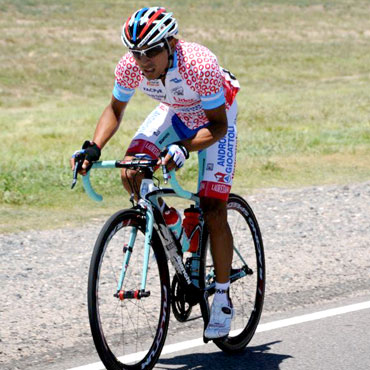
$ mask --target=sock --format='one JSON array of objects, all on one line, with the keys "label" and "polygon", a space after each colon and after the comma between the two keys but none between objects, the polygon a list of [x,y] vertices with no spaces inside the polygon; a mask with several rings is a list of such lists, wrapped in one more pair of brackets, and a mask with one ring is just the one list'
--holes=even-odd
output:
[{"label": "sock", "polygon": [[215,286],[216,291],[214,297],[214,301],[217,302],[222,303],[226,305],[230,306],[231,304],[229,297],[229,293],[230,281],[229,281],[226,283],[218,283],[216,280],[216,288]]}]

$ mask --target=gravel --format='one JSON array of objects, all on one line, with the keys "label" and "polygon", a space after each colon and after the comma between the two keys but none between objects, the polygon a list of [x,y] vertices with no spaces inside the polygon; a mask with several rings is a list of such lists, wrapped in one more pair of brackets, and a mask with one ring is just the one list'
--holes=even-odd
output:
[{"label": "gravel", "polygon": [[[331,301],[340,300],[347,297],[362,297],[370,294],[370,182],[356,184],[313,187],[298,189],[266,189],[247,197],[258,218],[264,239],[267,271],[267,282],[264,315]],[[62,369],[57,361],[62,357],[94,352],[88,321],[86,295],[89,262],[95,240],[105,220],[99,220],[79,228],[24,232],[13,234],[0,235],[1,272],[0,311],[1,320],[0,339],[0,368],[5,370],[28,369]]]}]

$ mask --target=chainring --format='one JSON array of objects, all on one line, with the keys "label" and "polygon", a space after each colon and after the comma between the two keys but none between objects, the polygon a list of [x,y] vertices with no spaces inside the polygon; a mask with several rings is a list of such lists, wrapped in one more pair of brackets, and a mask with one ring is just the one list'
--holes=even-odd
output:
[{"label": "chainring", "polygon": [[192,310],[192,306],[187,302],[184,290],[181,285],[177,276],[175,275],[173,279],[171,289],[172,295],[172,299],[171,304],[173,313],[175,317],[179,322],[183,322],[187,321],[190,315]]}]

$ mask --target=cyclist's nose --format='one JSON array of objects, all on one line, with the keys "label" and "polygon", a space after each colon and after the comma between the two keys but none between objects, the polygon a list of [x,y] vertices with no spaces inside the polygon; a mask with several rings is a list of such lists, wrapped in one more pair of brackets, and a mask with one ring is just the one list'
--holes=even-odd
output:
[{"label": "cyclist's nose", "polygon": [[148,65],[145,65],[151,63],[151,59],[146,56],[147,55],[142,55],[140,58],[140,62],[144,65],[142,66],[148,67]]}]

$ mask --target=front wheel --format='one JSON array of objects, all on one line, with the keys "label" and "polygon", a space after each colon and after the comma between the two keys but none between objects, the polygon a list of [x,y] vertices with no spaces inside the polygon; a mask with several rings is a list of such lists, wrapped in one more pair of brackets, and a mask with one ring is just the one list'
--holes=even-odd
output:
[{"label": "front wheel", "polygon": [[[243,198],[234,194],[230,194],[227,206],[227,216],[228,222],[233,238],[233,258],[231,270],[231,275],[230,296],[232,300],[234,308],[235,316],[232,322],[232,327],[228,337],[224,339],[214,341],[217,346],[224,351],[230,353],[238,352],[244,349],[252,338],[256,330],[262,311],[264,298],[265,284],[265,264],[263,244],[260,230],[255,216],[251,208]],[[214,293],[215,274],[209,246],[208,240],[203,250],[201,271],[205,271],[205,280],[210,294]]]},{"label": "front wheel", "polygon": [[[88,288],[88,304],[90,324],[93,338],[98,353],[107,370],[135,369],[152,369],[157,361],[165,341],[169,321],[170,309],[170,286],[168,269],[165,254],[154,229],[147,273],[145,292],[141,291],[143,268],[145,218],[137,209],[119,211],[106,222],[96,242],[90,265]],[[127,264],[123,286],[119,287],[119,282],[122,272]],[[129,252],[130,258],[126,258]]]}]

